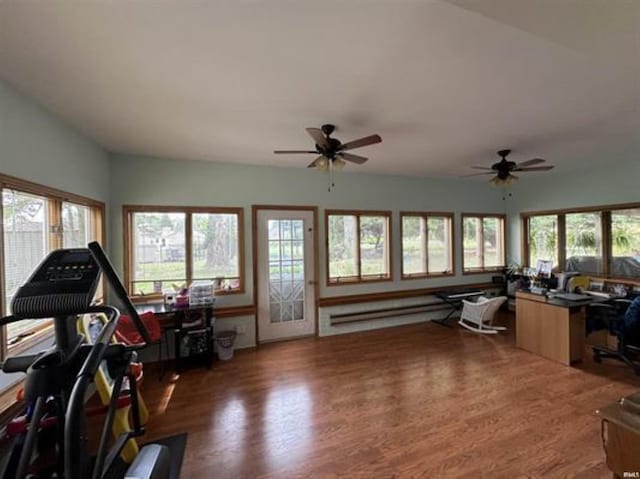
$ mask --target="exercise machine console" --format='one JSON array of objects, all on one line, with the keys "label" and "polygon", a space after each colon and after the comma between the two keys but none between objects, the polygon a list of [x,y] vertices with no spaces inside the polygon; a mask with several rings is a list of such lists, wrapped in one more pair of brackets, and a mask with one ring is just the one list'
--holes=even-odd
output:
[{"label": "exercise machine console", "polygon": [[[125,289],[99,244],[93,241],[86,249],[62,249],[53,252],[46,257],[27,281],[16,293],[11,304],[12,315],[0,319],[0,325],[26,320],[42,320],[53,318],[55,345],[44,352],[7,359],[1,366],[4,372],[26,372],[24,394],[28,426],[23,434],[18,435],[5,461],[3,479],[100,479],[114,476],[118,456],[128,440],[145,433],[140,424],[136,390],[130,366],[136,359],[136,351],[151,343],[148,333],[126,293]],[[100,365],[106,365],[114,382],[112,398],[108,408],[96,457],[90,456],[87,443],[85,398],[89,387]],[[93,305],[93,299],[99,284],[101,273],[118,301],[132,320],[144,340],[143,344],[126,346],[111,341],[120,317],[119,309],[109,306]],[[168,479],[170,466],[168,448],[152,443],[143,448],[123,476],[144,479]],[[134,428],[117,438],[110,447],[108,441],[118,404],[118,392],[126,376],[134,386],[130,390]],[[108,318],[92,344],[87,344],[76,328],[77,317],[84,314],[102,314]]]}]

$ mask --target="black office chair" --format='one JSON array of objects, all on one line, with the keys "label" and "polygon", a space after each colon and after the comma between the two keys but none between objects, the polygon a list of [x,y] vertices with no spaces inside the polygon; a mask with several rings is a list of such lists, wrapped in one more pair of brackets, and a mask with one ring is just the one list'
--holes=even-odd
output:
[{"label": "black office chair", "polygon": [[603,358],[613,358],[623,362],[633,369],[636,375],[640,375],[640,323],[632,326],[625,325],[625,313],[632,301],[625,299],[618,299],[603,303],[592,303],[588,308],[587,318],[592,330],[605,328],[617,338],[617,348],[613,349],[603,346],[593,346],[593,359],[600,364]]}]

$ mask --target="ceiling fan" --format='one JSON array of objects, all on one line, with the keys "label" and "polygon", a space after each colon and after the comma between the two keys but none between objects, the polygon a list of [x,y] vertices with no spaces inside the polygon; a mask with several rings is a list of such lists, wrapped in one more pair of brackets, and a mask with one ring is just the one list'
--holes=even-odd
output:
[{"label": "ceiling fan", "polygon": [[337,139],[330,136],[335,131],[335,126],[331,124],[326,124],[319,128],[306,128],[307,133],[311,136],[315,143],[315,150],[275,150],[274,154],[314,154],[321,155],[308,165],[309,168],[317,168],[323,170],[331,169],[333,167],[340,169],[344,166],[346,161],[358,164],[364,164],[369,158],[345,152],[350,150],[382,142],[380,135],[372,135],[344,143]]},{"label": "ceiling fan", "polygon": [[545,160],[540,158],[535,158],[519,163],[507,160],[507,156],[512,152],[508,149],[498,150],[497,154],[502,158],[499,162],[494,163],[491,167],[474,166],[471,168],[488,171],[462,176],[496,175],[489,181],[495,185],[509,184],[518,179],[512,172],[547,171],[553,169],[554,165],[540,166],[534,166],[545,162]]}]

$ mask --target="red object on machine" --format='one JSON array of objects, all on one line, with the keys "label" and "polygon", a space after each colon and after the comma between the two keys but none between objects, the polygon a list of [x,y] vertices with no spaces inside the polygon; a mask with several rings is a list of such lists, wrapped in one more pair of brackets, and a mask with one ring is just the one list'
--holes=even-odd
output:
[{"label": "red object on machine", "polygon": [[[12,438],[24,433],[28,430],[30,424],[26,415],[22,415],[14,418],[6,425],[5,434],[5,438]],[[40,420],[39,427],[41,429],[49,429],[58,424],[58,420],[57,416],[47,416]],[[86,409],[86,413],[88,417],[103,415],[108,412],[108,406],[101,405],[92,407]],[[131,405],[131,395],[127,393],[119,396],[116,403],[116,408],[120,409]]]},{"label": "red object on machine", "polygon": [[[116,337],[119,342],[129,345],[142,343],[143,341],[142,337],[136,328],[130,317],[125,315],[121,315],[115,334]],[[155,316],[153,312],[149,311],[140,315],[141,320],[147,329],[151,340],[155,342],[160,340],[162,333],[160,325],[158,320]]]}]

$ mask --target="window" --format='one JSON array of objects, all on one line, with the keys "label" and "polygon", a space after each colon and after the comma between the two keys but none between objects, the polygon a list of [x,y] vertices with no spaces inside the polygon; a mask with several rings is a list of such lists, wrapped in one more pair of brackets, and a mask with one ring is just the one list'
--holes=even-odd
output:
[{"label": "window", "polygon": [[453,213],[401,213],[402,261],[402,279],[436,276],[453,275],[452,229]]},{"label": "window", "polygon": [[600,212],[589,212],[585,213],[565,214],[565,245],[566,271],[575,271],[588,274],[602,274],[603,270],[602,251],[602,229],[601,216]]},{"label": "window", "polygon": [[243,293],[242,269],[243,251],[242,217],[244,212],[240,208],[149,207],[124,207],[127,242],[127,255],[126,280],[130,293],[134,295],[156,295],[188,285],[197,280],[214,281],[218,293]]},{"label": "window", "polygon": [[390,250],[390,212],[377,212],[363,211],[359,212],[343,211],[326,211],[327,247],[328,251],[327,258],[328,285],[359,282],[387,280],[391,279]]},{"label": "window", "polygon": [[193,253],[192,262],[193,275],[194,279],[224,278],[232,288],[238,288],[240,273],[240,256],[238,236],[238,215],[227,213],[195,213],[192,217],[192,249]]},{"label": "window", "polygon": [[532,266],[536,265],[538,260],[551,260],[555,270],[559,267],[558,244],[558,215],[542,215],[530,217],[528,221],[528,240],[529,250],[528,257],[528,264]]},{"label": "window", "polygon": [[94,216],[90,207],[83,205],[66,202],[62,202],[62,218],[63,248],[84,248],[90,242],[96,238],[97,227]]},{"label": "window", "polygon": [[609,268],[610,275],[617,278],[636,278],[640,277],[640,208],[616,210],[611,211],[611,260]]},{"label": "window", "polygon": [[525,237],[530,240],[522,245],[529,266],[535,266],[537,259],[554,259],[554,267],[559,270],[580,272],[584,274],[616,279],[636,278],[640,277],[640,204],[631,204],[627,205],[604,206],[540,213],[523,213],[522,217]]},{"label": "window", "polygon": [[[10,314],[11,301],[17,290],[27,279],[48,253],[59,248],[86,247],[90,241],[102,240],[103,211],[104,207],[102,203],[6,176],[0,175],[2,219],[2,294],[0,300],[0,311],[3,315]],[[12,354],[21,350],[33,343],[33,339],[50,330],[51,322],[42,320],[27,320],[10,324],[5,327],[6,346]]]},{"label": "window", "polygon": [[186,267],[186,213],[148,212],[137,212],[132,214],[132,281],[131,293],[140,294],[161,293],[168,286],[185,284],[187,280]]},{"label": "window", "polygon": [[463,242],[463,273],[481,273],[501,270],[505,265],[504,215],[480,215],[462,214]]}]

